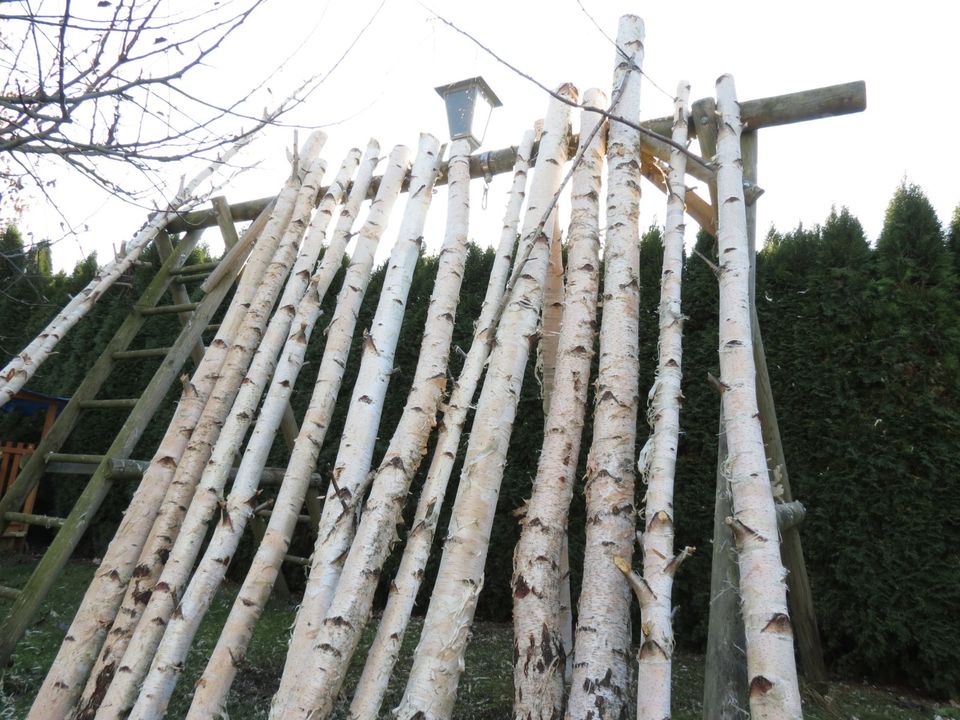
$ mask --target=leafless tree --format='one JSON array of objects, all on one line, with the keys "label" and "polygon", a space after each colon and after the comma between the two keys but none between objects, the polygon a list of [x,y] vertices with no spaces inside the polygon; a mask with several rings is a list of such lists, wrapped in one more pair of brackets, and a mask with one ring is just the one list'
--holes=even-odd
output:
[{"label": "leafless tree", "polygon": [[16,211],[18,191],[32,185],[50,198],[51,173],[41,171],[45,159],[65,163],[110,191],[130,197],[137,192],[118,178],[132,167],[148,175],[161,163],[197,156],[212,160],[218,149],[260,129],[269,120],[251,108],[249,84],[224,103],[191,92],[186,76],[199,74],[219,49],[268,0],[225,0],[196,3],[165,0],[0,0],[0,153],[0,190],[4,212]]}]

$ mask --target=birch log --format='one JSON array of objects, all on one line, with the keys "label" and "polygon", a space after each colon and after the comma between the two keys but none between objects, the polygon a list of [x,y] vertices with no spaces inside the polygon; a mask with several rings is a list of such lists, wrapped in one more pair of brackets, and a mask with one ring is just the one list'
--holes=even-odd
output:
[{"label": "birch log", "polygon": [[305,679],[312,720],[330,717],[347,669],[369,615],[381,570],[397,537],[397,532],[411,482],[424,456],[446,386],[448,360],[468,247],[469,195],[470,176],[469,167],[470,143],[460,139],[452,145],[448,168],[448,205],[445,238],[439,254],[439,265],[429,306],[414,380],[401,417],[386,453],[374,477],[355,538],[350,548],[338,583],[315,642],[310,674]]},{"label": "birch log", "polygon": [[[396,714],[399,720],[448,718],[452,711],[470,628],[483,579],[483,571],[512,427],[525,369],[537,327],[550,251],[543,227],[560,186],[568,136],[569,106],[555,99],[550,102],[522,233],[534,243],[503,313],[472,428],[458,494],[434,590],[405,692]],[[568,100],[577,100],[577,89],[566,83],[557,92]]]},{"label": "birch log", "polygon": [[229,689],[245,654],[255,625],[270,595],[304,502],[310,478],[331,419],[343,376],[359,309],[369,281],[378,242],[386,226],[407,169],[408,149],[399,146],[393,150],[367,218],[359,234],[358,242],[343,282],[333,319],[327,330],[327,339],[315,387],[298,436],[265,533],[204,672],[197,684],[188,718],[207,718],[222,714]]},{"label": "birch log", "polygon": [[[561,589],[564,582],[562,556],[584,421],[595,337],[599,258],[599,201],[604,148],[603,132],[592,132],[604,119],[597,113],[585,110],[581,115],[580,143],[590,143],[573,175],[565,296],[558,331],[557,356],[540,460],[515,553],[512,584],[514,603],[514,698],[513,717],[518,720],[549,720],[562,717],[564,702],[564,674],[566,664]],[[607,100],[599,90],[589,90],[585,96],[585,106],[604,106]]]},{"label": "birch log", "polygon": [[555,210],[548,224],[550,228],[550,257],[544,291],[543,311],[541,321],[540,341],[537,346],[537,367],[541,390],[544,417],[548,416],[554,384],[561,321],[564,305],[564,273],[562,239],[559,223],[559,215]]},{"label": "birch log", "polygon": [[[591,718],[618,718],[626,714],[626,690],[629,683],[630,627],[630,591],[612,559],[619,556],[631,561],[635,534],[634,479],[634,452],[638,398],[638,271],[639,255],[640,139],[638,131],[613,121],[608,129],[607,226],[604,251],[603,303],[593,439],[587,463],[586,494],[586,539],[582,587],[575,641],[575,660],[567,716],[572,720]],[[614,77],[613,114],[638,118],[644,27],[641,18],[625,15],[620,21],[617,43],[618,52]]]},{"label": "birch log", "polygon": [[220,375],[176,471],[153,530],[157,543],[144,552],[152,552],[146,563],[164,566],[145,606],[136,605],[135,610],[139,618],[112,683],[106,693],[97,716],[103,718],[124,716],[132,706],[137,694],[137,685],[143,679],[163,630],[195,557],[195,550],[203,540],[208,519],[218,500],[217,488],[208,485],[196,493],[201,474],[210,457],[255,351],[262,340],[269,315],[293,263],[314,203],[322,174],[322,165],[308,156],[303,159],[311,169],[296,198],[294,214],[281,240],[224,362]]},{"label": "birch log", "polygon": [[[223,578],[255,506],[261,471],[297,379],[311,331],[319,314],[319,299],[315,281],[308,282],[326,236],[326,229],[360,160],[360,150],[350,151],[339,172],[318,206],[276,311],[259,346],[200,482],[201,493],[192,505],[185,528],[189,526],[190,513],[195,513],[200,498],[211,498],[208,507],[199,509],[207,519],[212,514],[214,498],[221,496],[228,475],[258,406],[264,384],[272,377],[269,394],[225,504],[221,506],[221,517],[198,569],[169,620],[130,718],[162,717],[197,629],[216,590]],[[168,563],[168,568],[180,562],[181,587],[199,550],[198,543],[187,547],[179,540],[187,536],[182,533]],[[349,226],[325,258],[327,265],[339,265]],[[311,195],[307,191],[300,196],[311,202]]]},{"label": "birch log", "polygon": [[303,718],[311,712],[309,680],[313,673],[315,640],[337,583],[344,558],[352,541],[360,503],[365,493],[387,387],[393,373],[395,351],[406,306],[406,300],[423,242],[423,230],[440,164],[439,143],[432,135],[422,134],[412,170],[408,197],[397,240],[389,258],[384,283],[371,328],[364,336],[363,353],[327,495],[329,499],[324,505],[306,587],[297,616],[279,689],[272,704],[270,717]]},{"label": "birch log", "polygon": [[225,166],[229,167],[230,160],[255,138],[255,133],[242,138],[224,151],[221,156],[199,173],[177,193],[165,211],[155,213],[126,245],[126,251],[113,262],[102,268],[86,287],[75,296],[34,340],[6,365],[0,372],[0,408],[4,405],[26,384],[63,336],[86,314],[109,287],[130,268],[142,252],[166,226],[169,222],[200,202],[204,196],[196,196],[197,191],[200,185]]},{"label": "birch log", "polygon": [[717,176],[719,221],[720,295],[719,361],[724,388],[723,409],[729,453],[733,517],[728,519],[737,544],[745,634],[751,717],[760,720],[792,720],[802,718],[791,625],[786,602],[785,571],[781,562],[775,505],[769,478],[756,398],[755,366],[752,351],[748,255],[740,145],[741,123],[732,76],[724,75],[717,80],[718,127]]},{"label": "birch log", "polygon": [[[641,544],[643,555],[643,580],[635,585],[640,603],[643,634],[639,655],[637,705],[637,720],[662,720],[671,716],[671,685],[674,639],[672,627],[672,590],[674,573],[690,549],[674,556],[674,489],[677,448],[679,439],[682,368],[682,343],[681,280],[683,260],[686,156],[674,147],[671,154],[660,291],[658,361],[647,417],[652,433],[638,461],[638,469],[646,481],[644,524]],[[672,138],[680,147],[687,145],[689,83],[681,82],[677,87]]]},{"label": "birch log", "polygon": [[519,145],[500,239],[473,341],[447,404],[438,439],[397,573],[373,643],[368,651],[362,674],[355,690],[349,717],[374,720],[378,715],[424,573],[449,479],[455,460],[463,427],[490,350],[490,344],[495,328],[495,320],[510,270],[535,134],[531,131],[525,134]]},{"label": "birch log", "polygon": [[[138,576],[137,564],[175,470],[217,379],[221,366],[258,284],[275,250],[266,238],[253,246],[248,263],[234,294],[236,302],[230,305],[215,336],[190,380],[186,381],[172,420],[137,488],[120,524],[86,593],[29,716],[34,719],[64,717],[77,700],[91,674],[95,679],[83,696],[82,707],[92,702],[95,706],[112,679],[119,655],[113,652],[112,635],[108,635],[132,578]],[[274,211],[263,214],[247,230],[244,237],[254,242],[271,223],[286,227],[293,205],[284,201]],[[297,192],[300,178],[291,177],[279,195],[283,197]]]}]

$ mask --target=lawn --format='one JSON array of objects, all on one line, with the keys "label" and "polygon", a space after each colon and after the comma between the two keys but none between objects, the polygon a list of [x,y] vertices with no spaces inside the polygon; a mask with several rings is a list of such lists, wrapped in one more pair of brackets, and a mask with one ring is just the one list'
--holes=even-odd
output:
[{"label": "lawn", "polygon": [[[0,716],[3,720],[25,718],[33,697],[55,655],[95,567],[89,563],[73,562],[67,567],[40,614],[19,645],[12,666],[0,672]],[[465,720],[509,718],[512,698],[511,641],[509,625],[477,623],[467,654],[465,674],[462,678],[454,717]],[[286,646],[285,639],[295,616],[295,607],[273,600],[266,610],[254,636],[245,666],[235,682],[228,709],[231,720],[252,720],[266,717],[269,701],[278,684]],[[811,690],[805,691],[805,717],[811,720],[911,720],[960,719],[960,709],[943,707],[915,695],[867,685],[836,682],[824,696]],[[188,706],[191,689],[229,611],[237,587],[227,585],[219,595],[198,635],[171,705],[169,717],[182,717]],[[674,720],[701,720],[703,656],[677,652],[675,670]],[[384,708],[396,707],[403,689],[400,682],[409,668],[420,626],[415,620],[408,633],[394,683]],[[17,587],[24,583],[34,565],[7,561],[0,566],[0,585]],[[358,678],[365,649],[373,637],[369,628],[348,678],[348,688]],[[11,601],[0,600],[0,611],[5,613]],[[345,701],[336,717],[346,718]],[[390,717],[388,709],[381,716]]]}]

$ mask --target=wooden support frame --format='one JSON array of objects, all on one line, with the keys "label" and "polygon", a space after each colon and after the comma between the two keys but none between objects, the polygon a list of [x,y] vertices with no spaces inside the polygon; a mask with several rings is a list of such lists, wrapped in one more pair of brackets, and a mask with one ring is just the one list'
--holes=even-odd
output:
[{"label": "wooden support frame", "polygon": [[[741,113],[745,128],[751,130],[861,112],[866,108],[866,86],[863,80],[742,102]],[[475,154],[470,157],[470,177],[476,179],[512,171],[516,156],[516,146]],[[183,214],[167,225],[167,231],[172,233],[215,226],[224,210],[211,207]],[[272,196],[229,205],[229,212],[234,222],[254,220],[273,200]],[[666,116],[641,123],[644,127],[668,138],[673,119]],[[662,160],[669,160],[670,145],[648,137],[641,142],[654,155]],[[696,119],[697,101],[691,116],[690,136],[700,138],[699,131],[708,126]],[[442,162],[436,185],[447,184],[447,164]],[[694,169],[690,162],[690,174],[706,182],[703,168]],[[377,176],[371,185],[369,198],[375,195],[380,180]],[[317,197],[323,196],[327,188],[322,186]],[[708,164],[712,154],[703,153]],[[534,158],[539,147],[534,147]],[[574,137],[571,141],[575,144],[578,140]]]}]

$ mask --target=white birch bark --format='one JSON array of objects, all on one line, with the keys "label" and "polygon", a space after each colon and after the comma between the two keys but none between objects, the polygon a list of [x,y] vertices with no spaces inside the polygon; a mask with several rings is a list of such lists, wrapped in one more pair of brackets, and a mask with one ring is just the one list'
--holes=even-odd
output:
[{"label": "white birch bark", "polygon": [[[282,190],[272,212],[259,218],[246,232],[260,238],[252,248],[245,270],[238,283],[234,298],[202,360],[184,389],[173,418],[135,493],[120,525],[86,594],[69,632],[44,684],[52,686],[53,691],[40,693],[32,713],[34,718],[63,717],[67,706],[74,703],[85,681],[90,678],[80,702],[79,717],[92,717],[113,676],[138,614],[132,607],[146,602],[160,569],[151,575],[150,565],[140,562],[149,556],[144,550],[155,543],[152,530],[163,499],[186,447],[218,378],[221,367],[249,305],[276,249],[276,229],[282,231],[289,221],[300,182],[299,177],[291,176]],[[126,612],[117,613],[126,598]]]},{"label": "white birch bark", "polygon": [[535,134],[531,131],[525,134],[519,146],[500,239],[473,342],[447,404],[434,454],[422,489],[414,519],[375,639],[369,650],[361,677],[356,688],[350,710],[350,717],[373,720],[378,715],[422,578],[434,537],[437,523],[454,463],[464,423],[489,353],[495,320],[510,270]]},{"label": "white birch bark", "polygon": [[342,380],[359,309],[369,281],[378,242],[386,226],[407,168],[408,149],[398,145],[391,154],[377,193],[361,231],[339,295],[334,317],[326,332],[327,340],[316,383],[264,536],[212,654],[198,683],[188,718],[208,718],[222,713],[229,689],[245,654],[255,625],[270,595],[304,502],[310,475],[314,468],[330,422]]},{"label": "white birch bark", "polygon": [[540,339],[537,346],[537,367],[541,390],[544,418],[548,415],[555,377],[560,328],[564,304],[564,277],[562,235],[559,224],[559,215],[555,210],[550,221],[550,256],[544,291],[543,311],[541,319]]},{"label": "white birch bark", "polygon": [[448,205],[445,238],[439,254],[439,265],[429,306],[414,380],[402,414],[384,458],[376,472],[354,541],[351,545],[332,599],[315,641],[310,674],[305,678],[307,698],[312,720],[328,717],[333,710],[347,669],[369,615],[381,569],[394,543],[411,482],[427,449],[427,442],[435,424],[446,382],[450,348],[468,247],[469,198],[470,173],[469,168],[470,144],[463,139],[453,143],[448,164]]},{"label": "white birch bark", "polygon": [[[686,156],[674,147],[671,154],[659,307],[658,363],[647,415],[652,431],[638,462],[638,469],[647,482],[642,542],[644,591],[639,594],[643,637],[638,659],[637,720],[662,720],[671,716],[671,683],[674,640],[672,625],[672,592],[674,573],[689,549],[674,557],[674,488],[677,445],[679,440],[682,368],[682,345],[681,278],[683,261],[685,176]],[[675,103],[672,140],[684,147],[687,143],[689,83],[680,82]]]},{"label": "white birch bark", "polygon": [[[326,237],[326,229],[360,160],[360,151],[355,149],[349,153],[336,178],[319,204],[279,303],[245,378],[201,480],[201,497],[212,498],[204,517],[213,513],[212,500],[223,491],[228,475],[258,406],[264,384],[272,377],[268,395],[225,504],[221,506],[221,517],[198,568],[168,622],[130,718],[155,718],[163,715],[199,624],[224,576],[256,503],[260,474],[295,385],[313,326],[319,314],[319,299],[315,280],[307,283]],[[339,266],[349,229],[348,225],[325,255],[325,264]],[[187,578],[183,568],[191,568],[200,546],[195,543],[186,550],[182,563],[176,551],[168,563],[181,563],[180,577]],[[199,505],[195,500],[190,513]]]},{"label": "white birch bark", "polygon": [[[586,539],[583,576],[575,641],[575,659],[567,717],[573,720],[616,718],[626,715],[626,691],[629,683],[630,627],[630,588],[612,561],[616,555],[631,560],[635,536],[634,461],[638,389],[638,266],[639,260],[640,136],[637,131],[613,120],[608,128],[607,226],[604,251],[603,305],[592,444],[588,458],[586,485]],[[627,118],[638,118],[644,27],[641,18],[624,15],[619,25],[612,112]]]},{"label": "white birch bark", "polygon": [[[599,201],[604,145],[603,132],[592,132],[604,119],[596,112],[584,111],[581,117],[580,146],[590,143],[572,177],[570,222],[565,295],[561,324],[558,320],[557,352],[542,452],[515,553],[512,585],[514,601],[514,718],[526,720],[554,720],[563,716],[565,655],[561,601],[562,571],[561,557],[566,535],[568,510],[574,486],[585,414],[595,334],[599,265]],[[591,90],[585,94],[586,106],[604,106],[607,100],[600,91]]]},{"label": "white birch bark", "polygon": [[737,544],[745,634],[751,717],[757,720],[795,720],[802,717],[791,624],[786,599],[785,571],[781,562],[775,504],[770,482],[757,405],[755,370],[752,348],[748,250],[740,144],[741,124],[733,77],[725,74],[717,80],[718,123],[717,178],[719,211],[718,240],[720,262],[719,359],[724,388],[723,411],[728,445],[733,514],[729,520]]},{"label": "white birch bark", "polygon": [[295,201],[294,213],[224,362],[221,373],[176,471],[154,527],[157,544],[149,561],[163,567],[120,662],[117,673],[105,695],[97,717],[122,717],[128,712],[136,698],[138,683],[143,679],[166,623],[175,606],[204,536],[209,517],[223,492],[212,483],[197,490],[201,474],[210,458],[256,349],[262,341],[269,316],[291,267],[312,210],[323,172],[322,164],[307,156],[302,159],[310,169]]},{"label": "white birch bark", "polygon": [[360,503],[365,493],[387,387],[393,373],[395,351],[406,306],[407,296],[423,243],[423,230],[440,164],[439,143],[432,135],[422,134],[411,174],[408,197],[397,239],[388,262],[384,283],[370,331],[365,333],[361,364],[353,391],[319,527],[309,575],[290,643],[283,675],[271,709],[271,717],[305,717],[310,713],[309,681],[314,671],[314,643],[338,580],[343,561],[352,541]]},{"label": "white birch bark", "polygon": [[180,190],[168,205],[168,209],[154,214],[126,245],[125,253],[103,267],[84,289],[75,296],[34,340],[7,364],[0,372],[0,408],[4,405],[26,384],[63,336],[87,313],[108,288],[130,268],[142,252],[171,221],[203,200],[212,190],[202,195],[196,194],[199,187],[209,178],[224,167],[228,167],[230,160],[254,139],[255,135],[248,135],[226,149],[218,159],[209,165]]},{"label": "white birch bark", "polygon": [[[547,219],[543,217],[560,186],[568,136],[569,106],[555,99],[550,102],[524,223],[524,237],[535,235],[531,251],[503,313],[472,428],[458,494],[434,590],[405,692],[396,714],[400,720],[446,718],[451,715],[463,662],[463,657],[478,596],[483,582],[483,572],[507,451],[524,374],[541,309],[549,249],[543,226]],[[562,85],[557,93],[574,101],[578,93],[572,85]]]}]

